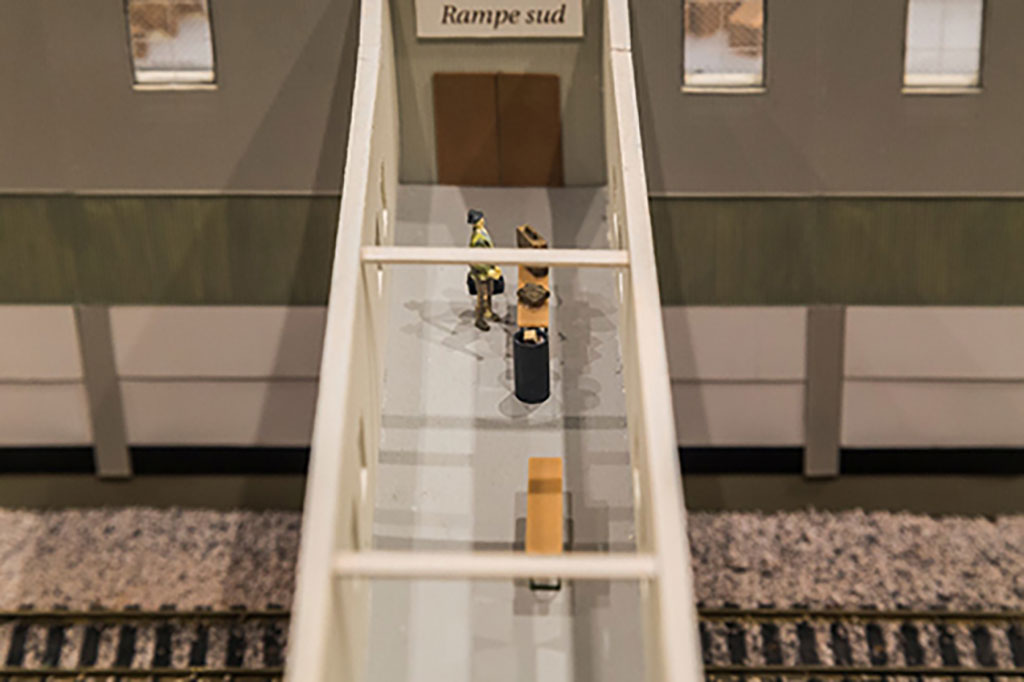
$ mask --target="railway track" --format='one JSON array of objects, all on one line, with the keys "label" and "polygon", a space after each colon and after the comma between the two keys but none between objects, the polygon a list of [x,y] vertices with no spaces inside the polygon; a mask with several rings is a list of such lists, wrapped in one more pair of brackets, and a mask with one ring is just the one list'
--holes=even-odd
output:
[{"label": "railway track", "polygon": [[[733,680],[747,678],[881,678],[886,677],[1024,679],[1024,612],[982,612],[705,608],[699,609],[703,662],[708,680]],[[276,681],[282,679],[289,611],[274,608],[261,611],[242,610],[76,611],[0,610],[0,682],[35,681],[161,680]]]},{"label": "railway track", "polygon": [[256,611],[242,609],[178,611],[171,609],[152,611],[133,610],[113,611],[98,610],[78,611],[24,609],[0,612],[0,682],[18,682],[25,680],[52,682],[67,680],[90,682],[102,680],[216,680],[225,682],[274,681],[283,679],[283,665],[289,613],[281,608]]},{"label": "railway track", "polygon": [[848,610],[701,608],[699,612],[701,642],[706,676],[712,680],[758,677],[787,678],[880,678],[884,677],[1024,679],[1024,612],[984,612]]}]

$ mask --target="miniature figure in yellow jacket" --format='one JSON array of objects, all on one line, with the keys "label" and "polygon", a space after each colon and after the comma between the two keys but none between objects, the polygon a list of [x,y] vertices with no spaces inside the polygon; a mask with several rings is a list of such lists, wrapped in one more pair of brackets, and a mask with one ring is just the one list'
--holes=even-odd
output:
[{"label": "miniature figure in yellow jacket", "polygon": [[[476,304],[476,327],[484,331],[490,329],[486,319],[497,320],[498,316],[494,312],[492,308],[492,298],[494,282],[501,277],[501,269],[491,264],[475,263],[470,265],[470,272],[475,282],[477,299]],[[476,210],[469,210],[468,221],[472,226],[472,232],[469,243],[469,247],[491,248],[495,246],[486,229],[483,212]]]}]

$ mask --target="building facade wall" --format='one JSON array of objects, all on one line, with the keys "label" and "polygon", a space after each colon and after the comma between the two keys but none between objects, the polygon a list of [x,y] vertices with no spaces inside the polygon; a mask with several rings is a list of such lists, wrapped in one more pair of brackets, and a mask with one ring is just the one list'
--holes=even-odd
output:
[{"label": "building facade wall", "polygon": [[286,5],[270,0],[220,0],[210,3],[217,86],[214,90],[134,91],[123,0],[34,1],[0,0],[0,44],[5,58],[0,59],[0,91],[6,93],[0,115],[0,193],[65,191],[84,192],[339,192],[345,153],[358,32],[357,0],[301,0]]},{"label": "building facade wall", "polygon": [[[842,448],[1020,447],[1023,437],[1018,416],[1024,393],[1013,349],[1024,293],[1017,257],[1024,247],[1024,136],[1017,132],[1024,109],[1024,54],[1014,29],[1024,21],[1024,2],[986,0],[980,90],[966,95],[904,94],[902,87],[906,0],[766,0],[765,89],[757,94],[715,94],[682,91],[682,0],[661,0],[655,12],[649,4],[632,3],[634,49],[653,226],[672,375],[676,424],[681,447],[800,447],[815,425],[807,423],[804,376],[791,369],[805,363],[804,335],[793,317],[817,303],[848,305],[838,441]],[[732,351],[721,361],[714,354],[723,347]]]},{"label": "building facade wall", "polygon": [[1024,23],[1024,4],[1016,0],[986,0],[980,88],[976,94],[952,95],[903,94],[902,85],[906,0],[766,0],[765,57],[765,90],[755,94],[682,93],[682,0],[632,3],[632,22],[639,102],[650,190],[653,195],[866,194],[870,195],[1021,194],[1024,175],[1024,136],[1018,133],[1024,109],[1024,56],[1016,29]]}]

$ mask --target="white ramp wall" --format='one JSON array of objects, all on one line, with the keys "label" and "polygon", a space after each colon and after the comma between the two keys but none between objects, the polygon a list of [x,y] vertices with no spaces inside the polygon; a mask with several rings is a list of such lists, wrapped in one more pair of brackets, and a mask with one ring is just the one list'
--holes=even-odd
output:
[{"label": "white ramp wall", "polygon": [[380,424],[381,351],[385,347],[383,311],[387,293],[387,273],[381,266],[361,266],[361,247],[392,243],[392,214],[397,189],[398,127],[391,25],[386,1],[365,0],[361,6],[359,47],[348,147],[328,307],[296,585],[286,675],[288,682],[356,682],[364,679],[369,625],[369,585],[367,579],[334,580],[332,560],[339,551],[367,549],[371,546],[375,480]]}]

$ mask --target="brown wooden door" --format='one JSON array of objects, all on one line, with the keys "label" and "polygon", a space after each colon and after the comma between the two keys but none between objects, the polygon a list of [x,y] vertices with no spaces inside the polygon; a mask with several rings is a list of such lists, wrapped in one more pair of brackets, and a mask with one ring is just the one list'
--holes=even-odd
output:
[{"label": "brown wooden door", "polygon": [[438,177],[440,184],[527,186],[562,186],[563,180],[558,76],[537,74],[434,74],[434,98]]},{"label": "brown wooden door", "polygon": [[560,112],[559,107],[559,80],[557,76],[530,74],[499,74],[497,78],[498,142],[501,185],[510,186],[559,186],[563,185]]},{"label": "brown wooden door", "polygon": [[440,184],[461,185],[499,185],[497,116],[497,83],[494,74],[438,74],[434,75],[434,99],[438,178]]}]

